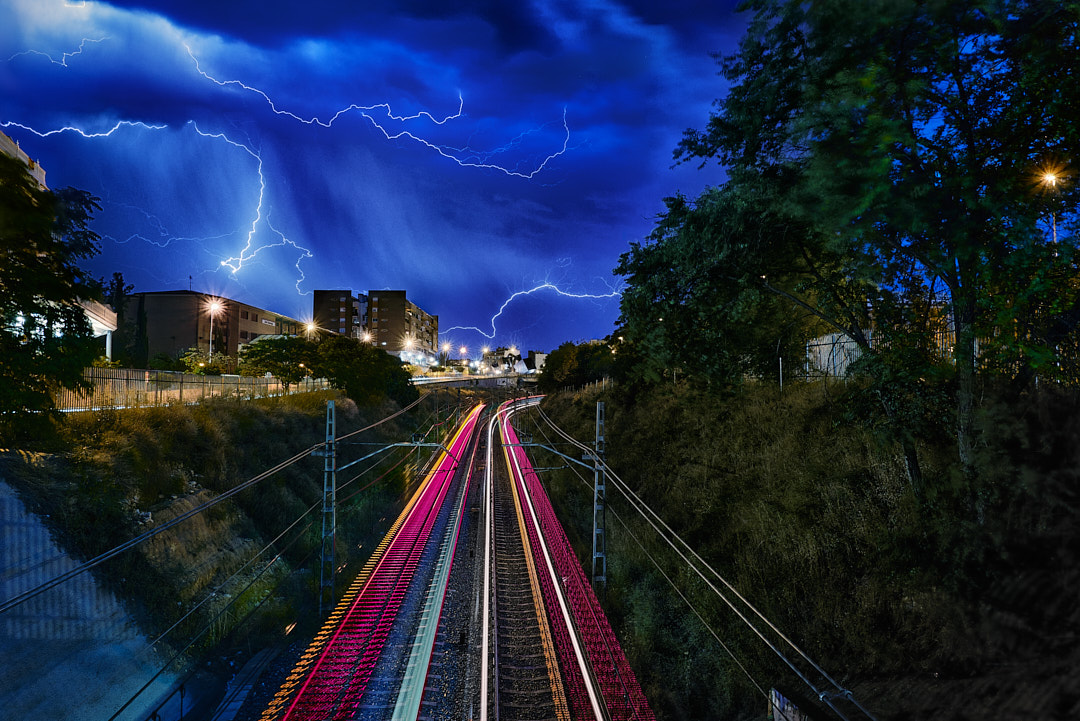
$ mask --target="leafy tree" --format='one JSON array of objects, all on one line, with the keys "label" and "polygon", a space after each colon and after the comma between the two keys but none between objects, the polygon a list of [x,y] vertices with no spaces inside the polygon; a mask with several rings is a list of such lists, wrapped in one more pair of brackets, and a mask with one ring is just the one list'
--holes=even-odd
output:
[{"label": "leafy tree", "polygon": [[[742,277],[746,293],[720,295],[746,303],[719,307],[752,321],[763,308],[755,299],[802,290],[811,295],[803,309],[827,323],[857,327],[838,310],[856,314],[858,303],[867,302],[875,334],[881,339],[868,362],[900,363],[892,381],[920,379],[926,369],[935,370],[933,334],[942,323],[950,324],[955,337],[948,345],[958,457],[971,473],[977,369],[995,368],[1022,382],[1055,368],[1056,347],[1075,336],[1080,317],[1076,256],[1069,242],[1052,243],[1046,222],[1050,213],[1069,236],[1079,197],[1075,184],[1057,183],[1053,196],[1037,192],[1037,172],[1078,144],[1080,91],[1073,59],[1080,50],[1080,4],[1009,0],[864,2],[860,0],[753,0],[743,6],[755,12],[737,53],[718,60],[730,89],[703,131],[688,130],[675,155],[679,161],[720,162],[730,174],[720,202],[760,203],[751,216],[783,219],[780,224],[726,220],[716,234],[736,234],[719,242],[752,248],[754,234],[784,233],[793,228],[800,242],[779,249],[787,266],[796,266],[803,248],[832,272],[819,279],[809,264],[785,286],[753,282],[755,262],[768,282],[772,262],[764,248],[728,274],[730,254],[721,259],[727,282]],[[681,218],[677,203],[662,220],[658,242],[683,231],[693,233],[701,212]],[[686,327],[662,332],[657,342],[676,359],[685,354]],[[710,298],[711,288],[687,295],[690,304]],[[683,311],[703,319],[712,309],[691,306]],[[719,366],[739,368],[739,357],[712,361]],[[626,320],[633,325],[643,313],[632,306]],[[896,355],[876,351],[884,347],[913,349]],[[688,282],[717,282],[715,278],[690,276]],[[709,190],[697,208],[716,199]]]},{"label": "leafy tree", "polygon": [[115,271],[108,282],[101,281],[103,288],[105,300],[116,314],[117,329],[113,334],[113,365],[119,367],[134,367],[133,358],[135,354],[134,341],[127,322],[128,295],[134,290],[134,286],[125,282],[123,274]]},{"label": "leafy tree", "polygon": [[182,361],[163,352],[158,352],[154,357],[149,360],[148,367],[151,369],[167,371],[187,371],[187,365]]},{"label": "leafy tree", "polygon": [[237,362],[236,358],[217,352],[211,354],[196,347],[192,347],[180,355],[179,361],[187,373],[202,375],[220,375],[230,373],[235,369]]},{"label": "leafy tree", "polygon": [[641,358],[636,373],[654,381],[667,372],[678,369],[725,384],[737,384],[747,377],[776,377],[780,358],[801,358],[808,339],[823,332],[844,332],[869,349],[867,298],[874,286],[844,274],[845,264],[816,229],[766,207],[767,191],[759,181],[752,190],[735,184],[706,190],[694,203],[681,196],[667,199],[667,211],[645,245],[634,243],[615,270],[629,279],[621,304],[624,334]]},{"label": "leafy tree", "polygon": [[544,392],[552,392],[562,387],[587,384],[611,376],[614,364],[613,346],[607,342],[593,342],[578,344],[565,342],[549,354],[538,379],[538,388]]},{"label": "leafy tree", "polygon": [[411,385],[411,377],[399,360],[383,351],[357,339],[336,335],[331,335],[318,342],[316,355],[312,360],[313,375],[326,378],[336,387],[341,389],[359,405],[373,405],[388,397],[404,405],[418,398],[418,391]]},{"label": "leafy tree", "polygon": [[280,379],[288,390],[289,385],[297,383],[310,374],[317,349],[316,343],[300,336],[263,336],[241,347],[240,352],[240,375],[261,376],[268,373]]},{"label": "leafy tree", "polygon": [[77,301],[99,295],[94,281],[77,264],[98,252],[98,236],[88,228],[93,210],[99,210],[96,197],[72,188],[52,191],[39,187],[20,160],[0,154],[0,337],[0,415],[5,422],[55,410],[53,393],[60,388],[77,389],[90,385],[83,378],[83,370],[100,354],[89,321]]}]

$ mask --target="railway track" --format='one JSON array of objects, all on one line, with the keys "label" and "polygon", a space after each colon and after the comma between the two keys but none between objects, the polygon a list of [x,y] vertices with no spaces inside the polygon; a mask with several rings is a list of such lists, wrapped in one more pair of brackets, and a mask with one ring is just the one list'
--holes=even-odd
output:
[{"label": "railway track", "polygon": [[468,414],[442,455],[261,717],[261,721],[351,719],[401,721],[497,720],[501,721],[652,720],[652,715],[507,417],[536,401],[500,405],[483,424],[481,405]]},{"label": "railway track", "polygon": [[495,607],[495,718],[501,721],[568,721],[570,717],[555,651],[515,486],[505,465],[501,463],[494,473],[494,501],[495,581],[494,585]]}]

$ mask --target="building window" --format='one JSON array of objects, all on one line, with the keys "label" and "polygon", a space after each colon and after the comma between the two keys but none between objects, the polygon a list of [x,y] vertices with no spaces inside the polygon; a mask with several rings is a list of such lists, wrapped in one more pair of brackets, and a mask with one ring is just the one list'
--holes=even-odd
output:
[{"label": "building window", "polygon": [[250,340],[252,340],[252,341],[256,339],[260,336],[260,334],[255,332],[251,332],[253,333],[250,333]]},{"label": "building window", "polygon": [[239,335],[241,339],[247,339],[249,335],[247,331],[240,331]]},{"label": "building window", "polygon": [[240,313],[240,318],[245,320],[249,318],[249,314],[247,310],[242,310]]},{"label": "building window", "polygon": [[254,321],[258,321],[259,319],[258,314],[256,313],[252,313],[251,318]]},{"label": "building window", "polygon": [[337,331],[341,334],[343,334],[346,332],[346,328],[344,327],[339,327],[339,331]]},{"label": "building window", "polygon": [[339,296],[339,302],[344,302],[346,301],[346,297],[345,296],[341,296],[340,298]]}]

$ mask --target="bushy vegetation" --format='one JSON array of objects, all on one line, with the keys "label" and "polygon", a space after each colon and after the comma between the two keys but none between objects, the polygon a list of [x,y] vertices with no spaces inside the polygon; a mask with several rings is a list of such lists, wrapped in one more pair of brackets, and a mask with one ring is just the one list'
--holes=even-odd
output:
[{"label": "bushy vegetation", "polygon": [[[969,678],[1009,661],[1022,670],[1024,659],[1057,654],[1080,629],[1075,608],[1052,599],[1076,597],[1080,575],[1072,572],[1080,555],[1080,512],[1073,501],[1080,484],[1080,452],[1073,441],[1080,430],[1080,394],[1046,387],[1018,401],[1005,401],[988,389],[975,425],[980,439],[973,489],[945,435],[918,444],[929,491],[922,500],[910,489],[899,444],[852,420],[863,398],[852,384],[801,384],[784,388],[753,383],[729,394],[703,392],[699,384],[680,382],[623,392],[562,393],[545,399],[544,410],[578,439],[592,439],[596,400],[606,401],[607,456],[614,471],[718,571],[826,669],[851,686],[869,678]],[[645,553],[653,557],[760,684],[799,687],[785,665],[704,586],[609,483],[608,611],[659,719],[720,719],[761,712],[765,702],[701,622],[689,611]],[[585,564],[591,551],[591,481],[563,471],[544,476]],[[885,718],[904,718],[907,700],[876,695],[864,701]]]}]

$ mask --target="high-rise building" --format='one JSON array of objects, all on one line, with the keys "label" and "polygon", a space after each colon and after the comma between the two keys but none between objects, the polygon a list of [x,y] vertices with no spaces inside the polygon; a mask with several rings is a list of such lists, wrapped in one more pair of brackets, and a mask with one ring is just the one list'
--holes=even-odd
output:
[{"label": "high-rise building", "polygon": [[0,132],[0,153],[4,154],[22,161],[27,167],[30,174],[37,182],[42,189],[46,189],[45,173],[44,169],[24,152],[21,148],[18,143],[4,133]]},{"label": "high-rise building", "polygon": [[438,316],[429,314],[407,299],[405,290],[370,290],[366,295],[348,290],[315,290],[313,300],[313,320],[320,331],[371,341],[374,346],[396,355],[409,351],[433,355],[437,353],[438,335]]},{"label": "high-rise building", "polygon": [[313,294],[313,323],[322,331],[359,339],[366,340],[368,298],[362,294],[354,294],[349,290],[315,290]]},{"label": "high-rise building", "polygon": [[407,299],[405,290],[369,290],[368,298],[371,340],[377,346],[389,352],[413,351],[432,354],[437,354],[438,344],[438,316],[429,314]]}]

